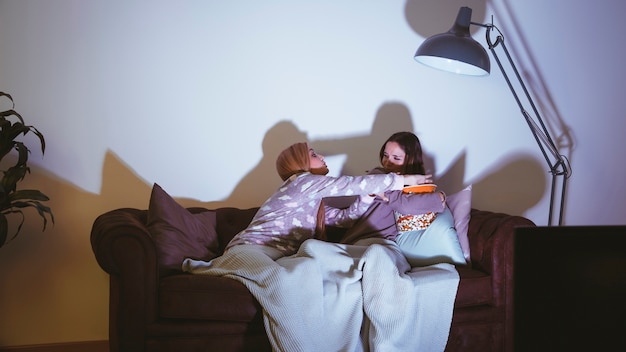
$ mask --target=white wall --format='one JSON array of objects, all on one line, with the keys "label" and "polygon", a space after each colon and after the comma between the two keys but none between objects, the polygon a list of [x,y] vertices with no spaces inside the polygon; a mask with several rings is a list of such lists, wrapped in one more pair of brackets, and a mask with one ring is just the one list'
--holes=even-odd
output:
[{"label": "white wall", "polygon": [[[626,77],[622,52],[621,22],[626,3],[618,0],[576,2],[564,0],[488,1],[336,1],[236,0],[232,1],[62,0],[0,0],[0,90],[13,94],[17,110],[46,136],[47,148],[44,158],[35,147],[31,156],[34,173],[43,173],[103,209],[125,206],[147,206],[148,190],[134,197],[128,194],[102,201],[106,183],[119,188],[117,172],[107,180],[106,158],[118,160],[133,178],[147,190],[156,181],[173,195],[187,201],[218,205],[249,206],[259,205],[279,182],[272,165],[277,152],[292,142],[307,139],[326,156],[335,173],[359,174],[377,164],[376,152],[388,135],[398,130],[412,130],[420,136],[437,183],[450,193],[472,183],[476,208],[524,215],[540,225],[547,225],[549,180],[548,169],[494,62],[491,76],[479,78],[457,76],[428,68],[413,61],[413,54],[425,37],[448,30],[462,5],[474,8],[473,21],[494,22],[502,31],[548,123],[571,162],[573,174],[569,181],[565,218],[565,225],[625,224],[626,189],[622,180],[626,170],[621,153],[626,150],[624,104]],[[77,211],[74,197],[65,194],[52,202],[57,220],[83,223],[81,242],[87,238],[95,213]],[[106,321],[89,330],[23,340],[0,336],[0,345],[106,338]],[[475,38],[483,43],[484,31],[476,30]],[[94,280],[106,284],[105,274]]]},{"label": "white wall", "polygon": [[[266,132],[282,119],[290,122],[313,141],[370,135],[378,109],[389,101],[407,107],[411,125],[436,163],[436,173],[441,176],[460,153],[465,155],[464,183],[476,182],[521,154],[537,160],[543,170],[544,163],[494,63],[490,78],[457,77],[421,66],[411,58],[424,37],[449,29],[461,1],[451,1],[441,6],[415,1],[337,1],[307,2],[275,1],[54,1],[2,1],[2,89],[13,94],[22,112],[47,135],[49,151],[40,163],[46,169],[81,188],[96,194],[100,188],[104,152],[112,150],[148,183],[159,182],[173,194],[207,201],[225,199],[262,157],[261,145]],[[618,92],[624,87],[624,69],[611,46],[619,42],[615,13],[626,6],[618,0],[573,5],[566,1],[487,4],[473,0],[474,21],[489,22],[491,17],[506,34],[509,47],[521,61],[526,46],[536,67],[525,64],[533,78],[546,85],[538,100],[551,103],[574,141],[571,161],[574,171],[568,196],[566,224],[600,224],[623,223],[624,200],[608,196],[625,193],[619,178],[625,166],[616,160],[625,126]],[[545,195],[522,212],[540,224],[546,223],[547,204]],[[590,213],[588,203],[614,205]],[[359,172],[377,162],[373,155],[370,162],[353,171]],[[379,147],[385,136],[366,141]],[[510,187],[529,188],[537,186],[521,183]],[[474,36],[483,43],[483,31]],[[342,153],[342,149],[323,152]]]}]

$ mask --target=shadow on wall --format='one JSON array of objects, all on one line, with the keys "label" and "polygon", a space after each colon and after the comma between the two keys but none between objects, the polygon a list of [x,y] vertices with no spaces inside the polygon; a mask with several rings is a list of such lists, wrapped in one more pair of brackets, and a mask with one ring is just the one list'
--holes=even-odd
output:
[{"label": "shadow on wall", "polygon": [[482,177],[473,182],[473,189],[472,206],[478,209],[523,216],[526,211],[536,205],[548,191],[546,180],[546,167],[531,155],[520,155],[515,157],[511,157],[505,162],[499,162],[488,172]]},{"label": "shadow on wall", "polygon": [[[340,173],[343,175],[363,175],[370,169],[381,166],[379,158],[379,152],[382,145],[392,134],[401,131],[406,131],[415,132],[413,125],[413,120],[408,109],[405,105],[400,103],[390,102],[382,105],[377,112],[374,122],[369,134],[348,137],[323,140],[318,140],[310,141],[313,147],[324,156],[329,156],[342,154],[347,156],[345,163]],[[432,158],[424,151],[424,157],[427,168],[432,170],[433,163]],[[419,139],[419,134],[416,133]]]},{"label": "shadow on wall", "polygon": [[[426,38],[446,31],[451,28],[458,12],[461,7],[466,6],[472,8],[472,20],[478,22],[487,17],[486,14],[487,0],[455,0],[437,1],[407,0],[405,6],[405,18],[411,29],[421,37]],[[471,26],[470,29],[473,37],[480,27]],[[416,43],[415,51],[420,43]]]},{"label": "shadow on wall", "polygon": [[287,147],[294,143],[308,140],[306,133],[299,130],[292,122],[286,121],[279,121],[266,132],[262,144],[263,155],[261,160],[252,168],[252,170],[242,177],[228,197],[221,200],[217,200],[208,202],[200,202],[187,198],[177,200],[187,207],[198,206],[209,208],[215,208],[227,206],[242,208],[258,207],[263,202],[279,187],[282,182],[276,171],[275,161],[279,153]]},{"label": "shadow on wall", "polygon": [[20,188],[38,188],[51,198],[48,204],[55,215],[55,225],[50,224],[42,233],[42,222],[35,212],[26,211],[26,221],[19,236],[0,249],[0,342],[0,346],[15,346],[80,341],[106,340],[108,328],[108,276],[98,265],[91,249],[90,238],[91,227],[95,218],[104,212],[115,208],[126,207],[147,208],[151,187],[133,173],[130,168],[110,153],[106,156],[103,173],[104,184],[100,195],[88,192],[37,167],[31,167],[32,173],[25,178]]},{"label": "shadow on wall", "polygon": [[[280,186],[281,181],[276,172],[275,163],[277,155],[284,149],[295,142],[308,141],[315,150],[324,156],[343,155],[347,156],[346,160],[340,174],[349,175],[363,175],[369,169],[380,165],[378,157],[382,143],[392,134],[399,131],[414,131],[411,116],[405,105],[397,103],[387,103],[382,105],[378,111],[370,133],[362,135],[323,140],[312,140],[308,138],[306,132],[301,131],[291,121],[281,121],[274,125],[266,134],[263,140],[263,157],[251,171],[243,177],[228,197],[222,200],[202,203],[195,202],[191,199],[178,200],[186,206],[200,206],[210,208],[226,206],[232,206],[246,208],[259,206]],[[434,170],[433,159],[425,152],[424,157],[427,168]]]},{"label": "shadow on wall", "polygon": [[291,144],[308,140],[306,133],[301,131],[292,123],[288,121],[280,121],[270,128],[266,133],[262,143],[263,157],[255,167],[248,173],[244,176],[227,198],[219,202],[205,203],[204,206],[213,207],[228,205],[228,206],[245,207],[257,207],[275,191],[279,187],[282,182],[276,171],[275,160],[279,153]]},{"label": "shadow on wall", "polygon": [[[345,155],[346,159],[340,174],[345,175],[364,175],[371,169],[381,166],[379,155],[382,144],[393,134],[400,131],[409,131],[415,133],[413,126],[413,120],[407,107],[403,104],[394,102],[382,104],[377,113],[374,122],[369,134],[323,140],[317,140],[310,142],[316,151],[325,156]],[[336,197],[325,200],[327,205],[340,208],[346,207],[354,201],[355,197]],[[423,156],[427,170],[433,170],[433,160],[424,149]]]},{"label": "shadow on wall", "polygon": [[[273,126],[266,134],[263,143],[263,157],[251,171],[242,178],[233,191],[226,199],[208,202],[201,202],[191,199],[177,199],[186,207],[197,206],[209,208],[228,206],[247,208],[260,206],[282,183],[275,170],[275,160],[280,151],[293,143],[308,140],[317,151],[326,156],[342,154],[346,156],[346,161],[340,173],[348,175],[364,175],[368,169],[381,165],[378,157],[381,146],[390,135],[399,131],[414,131],[412,118],[405,105],[398,103],[385,103],[378,111],[373,125],[369,134],[323,140],[309,140],[306,133],[298,129],[292,122],[282,121]],[[496,162],[479,178],[469,182],[464,179],[466,166],[466,154],[463,150],[444,172],[438,171],[432,156],[425,152],[424,156],[426,168],[438,176],[433,181],[448,194],[455,193],[466,187],[469,183],[473,183],[473,206],[479,209],[521,215],[534,206],[541,200],[546,191],[545,171],[539,160],[527,155],[520,155]],[[422,146],[427,151],[427,146]]]}]

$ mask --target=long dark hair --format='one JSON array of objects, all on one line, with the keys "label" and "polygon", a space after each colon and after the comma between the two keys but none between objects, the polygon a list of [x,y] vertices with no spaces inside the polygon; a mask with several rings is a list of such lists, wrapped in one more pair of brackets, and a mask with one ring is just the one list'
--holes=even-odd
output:
[{"label": "long dark hair", "polygon": [[414,133],[406,131],[401,132],[397,132],[390,136],[381,147],[379,154],[379,159],[382,163],[385,147],[388,142],[394,142],[398,143],[405,153],[406,157],[403,174],[425,174],[425,167],[424,165],[422,148],[418,137]]}]

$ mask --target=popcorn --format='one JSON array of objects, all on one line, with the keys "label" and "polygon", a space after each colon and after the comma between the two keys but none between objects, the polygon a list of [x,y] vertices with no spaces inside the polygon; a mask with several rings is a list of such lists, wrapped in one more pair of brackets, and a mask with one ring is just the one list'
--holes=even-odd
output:
[{"label": "popcorn", "polygon": [[414,215],[406,215],[398,213],[395,214],[397,231],[401,232],[419,230],[425,229],[435,220],[436,216],[436,212],[427,212],[429,213]]}]

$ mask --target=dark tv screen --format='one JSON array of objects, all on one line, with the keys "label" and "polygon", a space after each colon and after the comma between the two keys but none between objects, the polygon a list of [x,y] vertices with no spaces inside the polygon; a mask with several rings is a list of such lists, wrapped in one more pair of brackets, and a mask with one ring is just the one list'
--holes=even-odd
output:
[{"label": "dark tv screen", "polygon": [[557,226],[551,227],[532,227],[516,229],[514,243],[515,264],[514,269],[514,344],[516,352],[537,351],[626,351],[626,226]]}]

